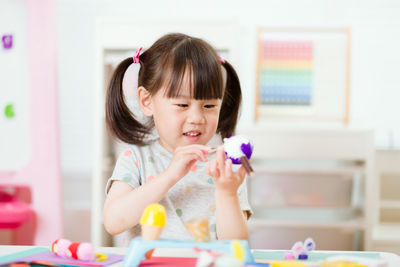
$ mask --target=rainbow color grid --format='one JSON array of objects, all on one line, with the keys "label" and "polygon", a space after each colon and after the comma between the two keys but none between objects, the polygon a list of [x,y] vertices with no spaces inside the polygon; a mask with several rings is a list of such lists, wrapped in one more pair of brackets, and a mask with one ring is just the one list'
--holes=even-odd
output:
[{"label": "rainbow color grid", "polygon": [[263,105],[295,105],[308,106],[312,104],[313,58],[313,42],[309,41],[278,41],[262,40],[260,44],[259,81],[259,91],[260,103]]}]

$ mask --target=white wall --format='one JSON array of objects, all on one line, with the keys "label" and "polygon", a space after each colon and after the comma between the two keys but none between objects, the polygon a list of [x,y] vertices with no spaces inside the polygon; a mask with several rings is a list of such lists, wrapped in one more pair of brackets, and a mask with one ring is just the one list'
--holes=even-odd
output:
[{"label": "white wall", "polygon": [[[378,0],[331,0],[308,1],[304,0],[257,0],[245,2],[241,0],[202,1],[176,0],[167,1],[163,0],[146,1],[128,0],[99,1],[93,0],[57,0],[57,7],[60,105],[61,149],[62,168],[64,177],[70,183],[79,183],[79,179],[85,179],[82,186],[88,193],[92,169],[94,128],[93,121],[94,99],[96,99],[95,32],[96,18],[103,17],[135,18],[139,20],[164,19],[185,20],[202,20],[235,19],[244,30],[240,39],[243,49],[241,66],[236,66],[242,83],[244,99],[240,126],[252,126],[254,115],[256,56],[256,32],[258,26],[317,27],[352,27],[351,85],[350,118],[351,124],[374,128],[376,147],[394,146],[400,149],[400,120],[398,102],[400,98],[400,77],[397,73],[400,68],[400,1]],[[65,214],[81,214],[81,210],[77,209],[75,203],[71,198],[76,198],[74,187],[65,186],[64,190],[65,194]],[[90,231],[89,221],[84,225],[70,225],[66,230],[67,234]],[[87,194],[79,198],[82,203],[90,203],[91,197]]]},{"label": "white wall", "polygon": [[[400,29],[400,1],[394,0],[338,0],[334,1],[322,0],[255,0],[251,1],[227,0],[214,1],[166,0],[143,1],[131,0],[58,0],[56,13],[58,36],[58,73],[60,105],[61,163],[64,178],[75,186],[65,186],[65,199],[79,199],[79,204],[74,201],[65,209],[75,211],[78,204],[83,209],[88,209],[90,204],[86,206],[81,202],[90,201],[88,181],[91,177],[93,154],[93,111],[95,95],[95,22],[97,17],[127,17],[141,19],[161,18],[168,19],[187,19],[189,24],[191,19],[236,19],[245,30],[241,39],[243,50],[243,60],[241,65],[237,66],[242,83],[244,98],[241,126],[252,125],[254,114],[254,98],[256,59],[256,27],[261,26],[317,27],[352,27],[351,88],[350,120],[352,124],[361,125],[376,129],[376,147],[385,147],[394,146],[400,149],[400,121],[398,101],[400,97]],[[82,183],[78,179],[86,179],[77,191],[75,185]]]},{"label": "white wall", "polygon": [[265,0],[244,2],[240,1],[179,1],[121,1],[57,0],[60,106],[62,166],[63,171],[85,173],[90,177],[92,154],[94,90],[95,78],[94,53],[95,21],[97,17],[107,17],[112,16],[142,19],[160,18],[187,19],[189,24],[191,19],[237,19],[246,31],[242,39],[243,53],[243,64],[238,69],[244,91],[244,98],[241,125],[251,124],[254,116],[254,103],[256,43],[255,36],[257,26],[319,27],[331,26],[335,27],[350,26],[352,30],[351,87],[350,119],[352,124],[376,128],[376,145],[383,148],[392,145],[400,147],[400,119],[397,102],[400,97],[400,75],[396,72],[400,71],[400,1],[365,1],[361,0],[353,1],[344,0],[334,1],[292,1],[288,0],[280,1]]}]

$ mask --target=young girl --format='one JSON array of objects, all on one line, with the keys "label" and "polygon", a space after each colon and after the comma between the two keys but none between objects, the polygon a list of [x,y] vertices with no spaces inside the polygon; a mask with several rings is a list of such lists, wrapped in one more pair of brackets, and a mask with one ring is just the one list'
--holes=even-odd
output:
[{"label": "young girl", "polygon": [[[207,145],[215,134],[219,134],[222,138],[230,136],[234,133],[241,101],[241,91],[239,81],[235,71],[229,63],[221,59],[209,44],[200,39],[181,34],[168,34],[159,39],[147,50],[140,55],[139,49],[135,57],[124,60],[116,69],[111,80],[106,99],[106,117],[108,128],[116,138],[130,145],[119,156],[113,173],[107,184],[107,195],[103,212],[105,229],[111,234],[117,234],[129,230],[131,237],[140,235],[139,221],[142,213],[147,205],[158,202],[166,208],[167,216],[167,225],[163,231],[161,238],[190,240],[191,236],[184,226],[185,222],[200,216],[209,216],[211,239],[248,239],[247,219],[251,213],[247,198],[244,167],[240,167],[237,171],[232,171],[232,161],[226,160],[223,148],[219,147],[215,156],[206,156],[211,147]],[[131,64],[141,64],[138,78],[137,99],[142,112],[149,120],[145,122],[139,120],[140,115],[132,113],[126,103],[130,101],[124,95],[123,84],[124,76]],[[148,141],[155,126],[159,139]]]}]

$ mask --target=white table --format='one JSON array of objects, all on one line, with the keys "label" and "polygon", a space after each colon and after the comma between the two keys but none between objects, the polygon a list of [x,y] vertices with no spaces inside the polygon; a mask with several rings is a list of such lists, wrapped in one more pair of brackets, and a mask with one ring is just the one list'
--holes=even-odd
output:
[{"label": "white table", "polygon": [[[180,249],[178,256],[176,250],[166,249],[158,250],[160,251],[155,251],[154,256],[172,256],[177,257],[180,255],[186,257],[190,257],[195,255],[193,251],[189,249]],[[0,256],[4,256],[10,254],[22,251],[29,249],[34,248],[34,246],[8,246],[0,245]],[[400,267],[400,257],[394,253],[382,252],[376,252],[380,254],[381,258],[387,260],[389,264],[389,267]],[[103,253],[120,254],[124,255],[127,251],[127,248],[107,247],[101,247],[97,249],[96,248],[96,252]],[[111,267],[117,267],[121,266],[121,262],[110,266]],[[356,252],[361,254],[364,253],[370,253],[368,252]],[[343,253],[349,252],[348,250]],[[333,251],[336,253],[339,251]],[[352,253],[355,251],[351,251]]]}]

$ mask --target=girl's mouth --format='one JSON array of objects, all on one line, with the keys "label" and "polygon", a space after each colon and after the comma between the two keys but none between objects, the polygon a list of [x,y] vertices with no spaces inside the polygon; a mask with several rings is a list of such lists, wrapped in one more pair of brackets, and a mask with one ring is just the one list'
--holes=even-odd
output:
[{"label": "girl's mouth", "polygon": [[202,134],[199,132],[194,132],[190,131],[192,132],[187,132],[183,134],[183,135],[187,136],[192,137],[200,136]]},{"label": "girl's mouth", "polygon": [[201,136],[201,132],[195,131],[191,131],[187,132],[183,133],[183,134],[188,140],[194,142],[192,141],[197,141],[200,137]]}]

